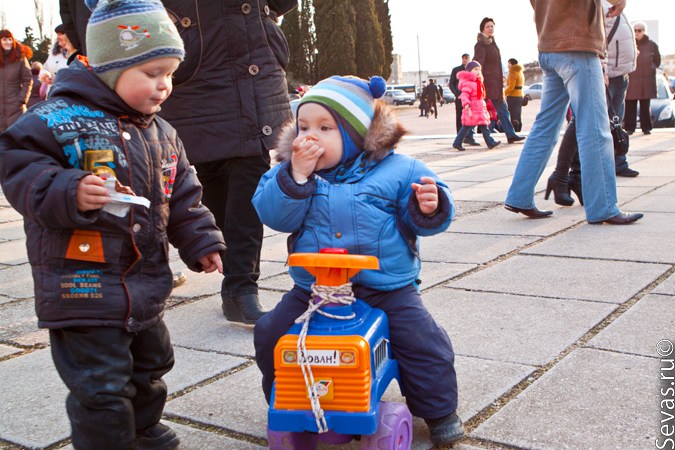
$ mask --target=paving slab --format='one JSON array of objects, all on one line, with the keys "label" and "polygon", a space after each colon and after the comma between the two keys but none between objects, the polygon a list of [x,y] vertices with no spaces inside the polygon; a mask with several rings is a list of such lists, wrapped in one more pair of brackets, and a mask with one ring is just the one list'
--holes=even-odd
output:
[{"label": "paving slab", "polygon": [[12,341],[16,342],[17,337],[38,331],[37,324],[37,319],[33,300],[28,299],[0,305],[0,340],[5,341]]},{"label": "paving slab", "polygon": [[585,219],[583,209],[578,207],[562,208],[557,209],[552,205],[539,205],[540,207],[553,210],[555,214],[550,218],[538,220],[529,219],[521,214],[515,214],[504,209],[502,204],[492,209],[467,217],[463,217],[451,225],[450,231],[462,233],[473,233],[522,236],[536,236],[545,237],[559,232],[577,224]]},{"label": "paving slab", "polygon": [[[0,223],[14,222],[18,222],[22,223],[23,219],[21,215],[15,210],[9,206],[9,204],[0,200]],[[3,199],[5,197],[0,197]]]},{"label": "paving slab", "polygon": [[476,264],[451,263],[441,262],[430,262],[424,261],[422,264],[422,268],[419,277],[421,281],[420,290],[425,291],[432,287],[445,282],[452,278],[467,272],[476,268]]},{"label": "paving slab", "polygon": [[0,345],[0,358],[2,358],[18,353],[19,353],[24,350],[23,349],[17,348],[12,346],[1,344]]},{"label": "paving slab", "polygon": [[672,200],[675,196],[675,184],[667,184],[669,185],[662,186],[646,195],[636,199],[630,202],[630,208],[633,210],[648,213],[652,212],[671,213],[675,213],[675,204]]},{"label": "paving slab", "polygon": [[[65,409],[67,390],[54,367],[49,349],[43,349],[32,353],[7,360],[0,363],[0,377],[3,381],[3,388],[0,392],[0,415],[3,419],[0,424],[0,438],[31,448],[43,448],[70,437],[70,426]],[[248,361],[245,359],[175,347],[175,366],[164,378],[171,394],[238,366]]]},{"label": "paving slab", "polygon": [[507,236],[467,233],[445,232],[432,236],[420,238],[420,253],[424,261],[445,262],[472,264],[482,264],[514,251],[536,241],[539,237],[525,236]]},{"label": "paving slab", "polygon": [[15,266],[7,266],[0,271],[0,300],[0,304],[13,300],[31,298],[34,296],[34,286],[32,278],[32,273],[29,264],[23,264]]},{"label": "paving slab", "polygon": [[656,344],[665,338],[675,343],[675,296],[655,295],[648,295],[641,299],[589,342],[587,346],[659,358],[656,350]]},{"label": "paving slab", "polygon": [[592,302],[531,297],[517,295],[473,292],[453,289],[435,289],[423,296],[425,305],[433,315],[438,324],[446,330],[452,341],[455,352],[460,355],[471,356],[497,361],[538,366],[542,366],[550,362],[609,314],[616,309],[615,305]]},{"label": "paving slab", "polygon": [[448,282],[447,287],[461,288],[469,290],[498,292],[545,297],[594,301],[612,303],[623,303],[639,292],[672,267],[667,265],[600,260],[578,259],[567,257],[547,257],[531,255],[517,255],[495,265],[469,275],[461,279]]},{"label": "paving slab", "polygon": [[[550,255],[574,257],[594,258],[675,264],[675,214],[652,212],[641,220],[629,226],[596,225],[586,224],[527,249],[522,252],[525,254]],[[624,206],[626,210],[631,210],[630,202]]]},{"label": "paving slab", "polygon": [[675,295],[675,274],[671,274],[668,278],[657,286],[652,292],[656,294]]},{"label": "paving slab", "polygon": [[23,226],[23,221],[14,221],[12,222],[0,223],[0,238],[6,240],[10,240],[25,239],[25,234]]},{"label": "paving slab", "polygon": [[579,349],[574,351],[481,425],[473,432],[475,436],[495,442],[520,448],[537,449],[642,449],[653,448],[658,428],[658,360],[643,357],[589,349]]},{"label": "paving slab", "polygon": [[263,247],[261,251],[261,261],[273,261],[279,263],[285,264],[287,259],[288,254],[287,245],[288,233],[280,233],[265,239],[263,242]]},{"label": "paving slab", "polygon": [[27,263],[28,262],[25,239],[11,240],[13,241],[0,242],[0,264],[15,266]]}]

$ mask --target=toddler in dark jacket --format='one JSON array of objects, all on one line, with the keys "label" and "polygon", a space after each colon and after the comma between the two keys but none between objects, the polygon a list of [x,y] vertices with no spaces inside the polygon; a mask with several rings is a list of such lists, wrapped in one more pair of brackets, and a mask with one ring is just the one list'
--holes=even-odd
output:
[{"label": "toddler in dark jacket", "polygon": [[184,262],[194,271],[222,271],[221,253],[226,247],[211,213],[200,202],[202,190],[175,130],[155,114],[172,90],[172,75],[184,57],[183,42],[159,0],[86,0],[93,9],[87,32],[88,61],[82,58],[61,71],[48,100],[33,107],[0,137],[0,182],[10,204],[24,216],[29,261],[33,271],[38,326],[49,329],[52,354],[58,372],[70,391],[66,403],[72,429],[72,444],[77,449],[135,448],[177,448],[179,439],[171,429],[159,423],[167,396],[167,388],[161,377],[173,367],[174,359],[168,331],[162,319],[165,302],[172,289],[172,274],[168,259],[169,242],[177,247]]}]

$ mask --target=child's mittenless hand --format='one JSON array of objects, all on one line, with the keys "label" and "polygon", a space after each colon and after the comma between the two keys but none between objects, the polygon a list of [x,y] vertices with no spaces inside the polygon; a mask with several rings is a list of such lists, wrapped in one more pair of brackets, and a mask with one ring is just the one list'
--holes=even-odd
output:
[{"label": "child's mittenless hand", "polygon": [[222,274],[223,270],[222,262],[220,254],[217,251],[199,258],[199,262],[202,266],[203,270],[207,273],[211,273],[217,270]]},{"label": "child's mittenless hand", "polygon": [[421,177],[420,182],[423,184],[412,183],[411,187],[415,192],[420,211],[426,215],[430,215],[437,211],[438,205],[438,189],[434,179],[431,177]]},{"label": "child's mittenless hand", "polygon": [[295,138],[292,144],[293,150],[291,157],[292,176],[296,182],[305,182],[314,171],[318,160],[324,153],[324,148],[319,146],[314,139],[305,135],[302,135]]},{"label": "child's mittenless hand", "polygon": [[76,191],[76,202],[78,211],[83,212],[100,209],[112,200],[111,199],[107,190],[104,186],[104,181],[96,175],[91,174],[82,178],[79,182]]}]

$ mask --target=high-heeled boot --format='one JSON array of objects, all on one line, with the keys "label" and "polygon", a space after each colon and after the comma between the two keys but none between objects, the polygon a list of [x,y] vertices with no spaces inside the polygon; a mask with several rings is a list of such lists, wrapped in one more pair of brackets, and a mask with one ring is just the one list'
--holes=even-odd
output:
[{"label": "high-heeled boot", "polygon": [[246,324],[255,324],[257,320],[269,311],[262,308],[257,294],[248,294],[232,297],[222,293],[222,309],[225,316],[228,321],[245,323]]},{"label": "high-heeled boot", "polygon": [[569,179],[568,185],[571,192],[574,192],[582,206],[584,205],[582,190],[581,177],[570,176]]},{"label": "high-heeled boot", "polygon": [[548,179],[547,186],[544,199],[548,200],[552,190],[554,194],[554,200],[556,204],[564,206],[570,206],[574,203],[574,199],[570,195],[570,188],[567,182],[563,181],[558,178],[553,173]]}]

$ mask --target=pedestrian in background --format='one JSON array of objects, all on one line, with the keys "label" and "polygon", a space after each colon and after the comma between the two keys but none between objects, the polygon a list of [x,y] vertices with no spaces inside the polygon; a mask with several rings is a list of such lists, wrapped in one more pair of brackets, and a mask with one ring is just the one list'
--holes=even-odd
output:
[{"label": "pedestrian in background", "polygon": [[[100,0],[87,0],[95,9],[88,24],[89,65],[77,60],[60,73],[49,100],[34,107],[3,134],[0,143],[0,182],[10,204],[23,216],[29,262],[33,271],[38,327],[49,329],[51,353],[57,372],[69,390],[66,402],[73,447],[78,450],[119,449],[176,449],[180,442],[175,432],[160,422],[167,396],[167,387],[162,377],[171,370],[175,360],[168,330],[161,316],[172,287],[167,251],[169,240],[178,247],[183,260],[192,270],[210,272],[223,269],[219,254],[225,251],[224,241],[211,213],[200,203],[201,188],[174,128],[155,114],[171,91],[173,73],[184,56],[183,43],[159,0]],[[132,36],[109,23],[135,24],[144,32]],[[139,203],[110,203],[119,191]]]},{"label": "pedestrian in background", "polygon": [[510,58],[508,61],[508,74],[504,94],[506,98],[509,113],[513,127],[516,132],[520,132],[522,128],[523,87],[524,83],[523,65],[522,67],[515,58]]},{"label": "pedestrian in background", "polygon": [[59,70],[67,67],[69,56],[75,52],[75,49],[66,35],[62,24],[55,27],[56,38],[49,55],[43,66],[39,75],[41,83],[45,85],[44,89],[46,98]]},{"label": "pedestrian in background", "polygon": [[[617,205],[616,184],[613,160],[614,150],[608,122],[605,89],[600,58],[605,56],[606,46],[603,13],[596,0],[576,0],[574,9],[565,3],[552,0],[529,0],[534,9],[534,16],[538,37],[539,62],[543,72],[543,87],[541,107],[519,159],[505,203],[506,210],[516,213],[521,213],[531,218],[543,218],[551,215],[553,211],[540,211],[534,204],[535,186],[540,178],[554,148],[570,101],[574,115],[581,167],[584,205],[587,222],[595,224],[607,223],[619,225],[633,223],[644,216],[640,213],[625,213],[620,211]],[[612,17],[620,14],[625,6],[625,0],[609,0],[615,8],[609,13]]]},{"label": "pedestrian in background", "polygon": [[640,108],[640,124],[643,134],[650,134],[653,127],[650,107],[651,99],[656,97],[657,93],[656,78],[656,69],[661,65],[661,58],[658,45],[646,35],[647,27],[643,22],[637,22],[633,24],[638,52],[636,69],[629,74],[629,82],[626,95],[624,124],[627,132],[631,135],[636,129],[637,109],[638,101]]},{"label": "pedestrian in background", "polygon": [[481,66],[485,82],[486,98],[491,100],[497,112],[499,121],[506,136],[508,143],[513,143],[526,139],[517,135],[513,127],[505,99],[504,94],[504,80],[501,56],[499,48],[496,43],[494,36],[495,23],[492,18],[484,17],[480,24],[480,31],[477,36],[477,42],[474,47],[474,53],[473,60],[477,61]]},{"label": "pedestrian in background", "polygon": [[24,113],[31,94],[33,79],[28,61],[32,56],[32,50],[14,39],[13,35],[8,29],[0,30],[0,45],[2,52],[0,56],[0,132],[8,128]]},{"label": "pedestrian in background", "polygon": [[[455,96],[455,103],[454,101],[456,118],[456,132],[459,133],[462,127],[462,122],[461,118],[463,109],[460,98],[461,95],[461,91],[458,86],[459,80],[457,77],[458,73],[464,71],[467,63],[470,61],[470,56],[468,53],[464,53],[461,57],[462,64],[453,68],[450,78],[449,87],[451,91]],[[474,146],[479,146],[480,144],[475,141],[473,128],[471,128],[464,139],[463,144]]]}]

